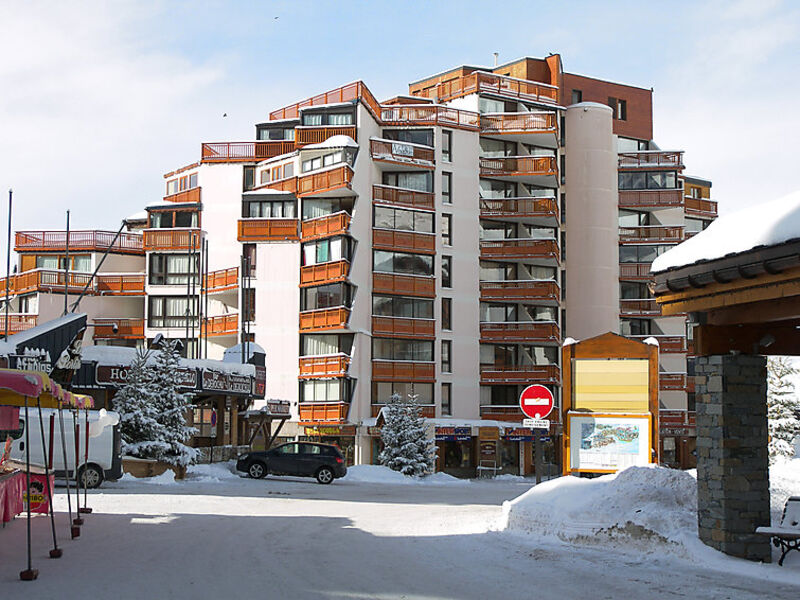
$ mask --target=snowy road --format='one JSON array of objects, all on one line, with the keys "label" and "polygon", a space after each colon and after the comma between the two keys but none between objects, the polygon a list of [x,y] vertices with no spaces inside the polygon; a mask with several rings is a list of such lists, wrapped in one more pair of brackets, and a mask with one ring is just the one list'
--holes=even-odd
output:
[{"label": "snowy road", "polygon": [[[42,517],[34,520],[34,566],[41,570],[37,583],[19,583],[17,573],[24,565],[24,521],[18,520],[0,531],[0,598],[52,599],[111,598],[115,600],[184,598],[351,599],[404,598],[408,599],[625,598],[800,598],[800,560],[792,560],[776,578],[776,567],[745,564],[746,575],[712,570],[677,556],[634,553],[548,543],[487,530],[497,521],[502,501],[517,496],[529,488],[529,484],[508,481],[449,485],[386,485],[340,481],[325,487],[311,481],[287,478],[256,481],[222,476],[168,485],[122,481],[89,495],[95,513],[87,516],[79,541],[62,540],[66,555],[58,561],[46,559],[48,524]],[[66,516],[60,513],[60,536],[66,531]],[[63,494],[57,500],[57,508],[66,510]]]}]

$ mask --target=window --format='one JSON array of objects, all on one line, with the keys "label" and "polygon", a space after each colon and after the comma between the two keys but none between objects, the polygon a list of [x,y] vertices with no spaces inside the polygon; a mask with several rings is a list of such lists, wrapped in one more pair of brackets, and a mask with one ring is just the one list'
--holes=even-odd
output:
[{"label": "window", "polygon": [[198,227],[199,219],[199,212],[192,210],[151,210],[149,215],[150,223],[150,228],[194,228]]},{"label": "window", "polygon": [[185,285],[191,276],[196,284],[199,280],[199,257],[196,253],[191,261],[190,256],[182,254],[151,254],[149,260],[149,285]]},{"label": "window", "polygon": [[619,246],[620,263],[650,263],[658,256],[667,251],[670,247],[666,246],[634,245],[626,246]]},{"label": "window", "polygon": [[242,291],[242,308],[243,320],[247,322],[254,322],[256,319],[256,290],[253,288],[244,288]]},{"label": "window", "polygon": [[442,282],[442,287],[447,288],[452,287],[451,275],[452,263],[452,256],[442,256],[441,274]]},{"label": "window", "polygon": [[245,218],[296,218],[297,214],[296,208],[296,204],[295,200],[277,201],[246,200],[243,204],[243,212],[242,216]]},{"label": "window", "polygon": [[434,135],[432,129],[385,129],[382,134],[384,139],[395,141],[417,144],[432,147],[434,144]]},{"label": "window", "polygon": [[344,126],[353,124],[353,117],[352,113],[333,113],[328,115],[328,124],[334,126]]},{"label": "window", "polygon": [[303,199],[302,204],[302,219],[306,220],[329,215],[343,211],[350,214],[353,206],[353,200],[344,198],[323,198],[321,199]]},{"label": "window", "polygon": [[448,246],[452,246],[452,214],[442,214],[441,222],[441,226],[442,244]]},{"label": "window", "polygon": [[352,380],[348,379],[335,379],[331,380],[313,380],[301,382],[300,393],[300,402],[349,402],[352,390]]},{"label": "window", "polygon": [[259,126],[257,129],[257,140],[264,140],[280,141],[284,140],[289,141],[294,140],[294,127],[285,128],[287,127],[270,127],[270,128]]},{"label": "window", "polygon": [[620,333],[625,336],[644,335],[652,335],[652,324],[650,319],[628,319],[622,318],[620,321]]},{"label": "window", "polygon": [[382,295],[375,294],[373,297],[373,305],[372,314],[376,316],[400,317],[422,319],[433,319],[433,300],[427,299]]},{"label": "window", "polygon": [[415,254],[375,250],[373,253],[373,270],[377,272],[382,272],[433,276],[433,257],[428,255]]},{"label": "window", "polygon": [[449,340],[442,340],[441,345],[441,368],[443,373],[451,373],[452,371],[451,353],[452,347],[452,342]]},{"label": "window", "polygon": [[687,232],[697,233],[704,230],[710,223],[709,221],[698,219],[688,218],[688,216],[685,220],[685,228]]},{"label": "window", "polygon": [[302,266],[309,266],[329,262],[343,260],[350,260],[352,255],[352,239],[344,237],[334,237],[302,244]]},{"label": "window", "polygon": [[560,180],[561,184],[565,184],[566,180],[566,155],[561,153],[559,162],[560,166],[559,168],[560,176]]},{"label": "window", "polygon": [[647,283],[622,281],[620,284],[620,299],[646,299],[651,297]]},{"label": "window", "polygon": [[442,202],[445,204],[452,204],[452,196],[451,192],[452,182],[452,173],[446,172],[442,172]]},{"label": "window", "polygon": [[618,218],[620,227],[632,227],[645,226],[649,225],[649,214],[645,212],[639,212],[624,210],[619,210],[619,214]]},{"label": "window", "polygon": [[679,182],[675,171],[638,171],[634,172],[628,171],[618,173],[618,186],[620,190],[662,189],[677,189]]},{"label": "window", "polygon": [[451,383],[441,383],[441,412],[443,416],[448,416],[452,415],[451,398]]},{"label": "window", "polygon": [[499,181],[488,179],[479,179],[480,191],[480,198],[495,199],[512,198],[517,196],[517,187],[515,183],[509,182]]},{"label": "window", "polygon": [[351,355],[352,349],[354,334],[303,334],[301,337],[301,356],[320,356],[338,354],[342,354]]},{"label": "window", "polygon": [[424,233],[434,233],[434,213],[399,209],[380,206],[375,206],[373,216],[373,227],[378,228],[409,231],[414,231]]},{"label": "window", "polygon": [[351,307],[354,294],[354,288],[351,284],[343,283],[335,283],[325,285],[301,289],[301,310],[304,311],[344,306]]},{"label": "window", "polygon": [[446,162],[452,162],[452,131],[442,130],[442,160]]},{"label": "window", "polygon": [[244,271],[245,277],[255,277],[256,273],[256,258],[257,254],[256,249],[257,248],[256,244],[250,243],[245,243],[242,245],[245,266],[249,268]]},{"label": "window", "polygon": [[243,191],[249,191],[255,187],[255,166],[245,166],[243,169]]},{"label": "window", "polygon": [[307,126],[319,126],[323,125],[338,126],[342,126],[353,125],[354,121],[354,113],[350,111],[345,112],[340,110],[336,112],[324,113],[311,113],[304,111],[302,115],[302,125]]},{"label": "window", "polygon": [[372,341],[372,359],[377,360],[410,361],[427,362],[433,362],[433,341],[427,341],[411,340],[391,338],[379,338],[375,337]]},{"label": "window", "polygon": [[452,311],[452,298],[443,297],[441,300],[441,326],[443,330],[452,330],[452,319],[451,315]]},{"label": "window", "polygon": [[614,113],[614,119],[621,120],[627,120],[627,104],[626,100],[609,97],[608,100],[608,104],[612,109]]},{"label": "window", "polygon": [[489,139],[481,137],[480,140],[480,158],[499,158],[515,156],[517,151],[517,145],[515,142],[511,142],[500,140]]},{"label": "window", "polygon": [[23,420],[19,420],[19,427],[16,429],[0,429],[0,439],[6,440],[10,436],[12,440],[16,440],[21,438],[24,432],[24,426],[25,422]]},{"label": "window", "polygon": [[425,192],[432,192],[432,174],[428,172],[384,172],[382,182],[384,185]]},{"label": "window", "polygon": [[197,325],[197,301],[196,297],[189,302],[185,296],[150,296],[148,300],[148,327],[186,327],[187,323],[187,315],[189,319],[189,325]]},{"label": "window", "polygon": [[434,404],[433,388],[433,384],[427,383],[395,382],[373,382],[371,392],[373,404],[385,404],[391,399],[393,395],[397,395],[403,399],[415,397],[418,404],[428,405]]},{"label": "window", "polygon": [[582,90],[577,89],[573,89],[571,93],[571,102],[572,104],[576,104],[582,102]]},{"label": "window", "polygon": [[[58,270],[64,270],[66,267],[66,256],[48,255],[40,255],[36,257],[36,268]],[[70,271],[85,272],[92,272],[92,263],[90,255],[70,255],[70,263],[69,267]]]}]

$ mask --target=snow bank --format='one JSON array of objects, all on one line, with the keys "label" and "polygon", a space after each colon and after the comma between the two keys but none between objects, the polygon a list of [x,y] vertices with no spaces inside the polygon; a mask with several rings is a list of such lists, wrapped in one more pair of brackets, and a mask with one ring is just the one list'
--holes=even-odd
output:
[{"label": "snow bank", "polygon": [[227,462],[216,463],[206,464],[208,463],[191,465],[187,470],[187,475],[186,480],[194,482],[208,482],[212,483],[241,478],[235,470],[235,461],[229,461]]},{"label": "snow bank", "polygon": [[432,485],[460,485],[469,484],[468,480],[459,479],[448,474],[440,472],[422,477],[410,477],[384,466],[376,465],[355,465],[348,468],[347,474],[340,481],[363,483],[398,484],[403,485],[427,484]]},{"label": "snow bank", "polygon": [[157,476],[142,478],[135,477],[129,473],[124,473],[122,477],[116,481],[128,484],[129,483],[142,483],[162,485],[170,485],[179,483],[175,478],[175,474],[171,469],[167,469],[165,472]]}]

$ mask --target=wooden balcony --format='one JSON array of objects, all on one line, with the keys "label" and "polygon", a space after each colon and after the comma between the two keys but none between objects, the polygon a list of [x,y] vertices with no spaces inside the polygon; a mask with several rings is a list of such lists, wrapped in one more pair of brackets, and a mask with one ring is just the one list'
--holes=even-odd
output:
[{"label": "wooden balcony", "polygon": [[[36,326],[38,317],[36,314],[16,313],[9,313],[8,318],[8,330],[9,334],[14,334],[22,332],[32,328]],[[4,333],[6,326],[6,316],[4,312],[0,312],[0,333]]]},{"label": "wooden balcony", "polygon": [[347,213],[343,211],[332,214],[303,221],[302,220],[301,227],[302,233],[301,237],[303,242],[337,235],[342,235],[347,234],[351,220],[351,216]]},{"label": "wooden balcony", "polygon": [[431,193],[383,185],[373,185],[373,201],[376,202],[407,208],[431,210],[435,210],[435,194]]},{"label": "wooden balcony", "polygon": [[233,267],[231,268],[218,270],[209,272],[205,279],[205,287],[209,293],[217,293],[237,289],[239,284],[239,267]]},{"label": "wooden balcony", "polygon": [[145,251],[166,251],[171,250],[188,251],[192,249],[199,252],[201,247],[202,233],[199,229],[149,229],[144,231],[144,247]]},{"label": "wooden balcony", "polygon": [[183,191],[162,197],[165,202],[184,203],[201,203],[201,187],[196,187],[191,189]]},{"label": "wooden balcony", "polygon": [[661,315],[661,310],[654,298],[652,299],[620,299],[620,309],[621,315],[626,316],[652,317]]},{"label": "wooden balcony", "polygon": [[298,231],[299,219],[281,219],[277,218],[257,219],[248,218],[238,220],[238,231],[237,240],[243,242],[251,242],[264,241],[268,242],[283,241],[299,241],[300,237]]},{"label": "wooden balcony", "polygon": [[[90,273],[70,272],[67,288],[70,293],[79,293],[85,289],[87,294],[94,295],[106,295],[139,296],[144,295],[144,274],[130,274],[98,273],[93,280]],[[47,292],[64,293],[65,275],[64,271],[36,269],[12,276],[9,285],[10,295],[33,292]],[[0,283],[0,295],[5,289],[5,278],[1,278]]]},{"label": "wooden balcony", "polygon": [[480,281],[480,300],[484,302],[528,302],[557,305],[560,298],[560,289],[556,281],[546,280],[514,280],[510,281]]},{"label": "wooden balcony", "polygon": [[511,198],[495,199],[481,198],[479,202],[480,208],[480,218],[519,221],[542,222],[549,225],[557,225],[559,217],[557,201],[552,197],[543,197],[537,198],[526,197],[522,198]]},{"label": "wooden balcony", "polygon": [[95,277],[93,284],[90,288],[95,294],[102,295],[127,296],[142,296],[145,292],[145,274],[128,274],[98,273]]},{"label": "wooden balcony", "polygon": [[534,365],[516,366],[494,365],[480,365],[480,384],[547,384],[560,385],[560,369],[558,365]]},{"label": "wooden balcony", "polygon": [[705,199],[694,198],[687,196],[684,200],[685,211],[688,216],[694,216],[704,218],[716,218],[718,215],[717,206],[717,202]]},{"label": "wooden balcony", "polygon": [[420,167],[426,169],[434,169],[434,149],[430,147],[415,144],[372,138],[370,141],[370,152],[373,160],[391,163],[393,169],[400,165],[407,167]]},{"label": "wooden balcony", "polygon": [[512,177],[535,177],[556,176],[558,172],[555,156],[511,156],[494,158],[483,157],[479,158],[480,176],[491,177],[499,176]]},{"label": "wooden balcony", "polygon": [[480,131],[482,135],[522,135],[527,134],[540,135],[544,134],[553,136],[554,140],[557,129],[557,118],[554,112],[534,112],[482,114],[480,118]]},{"label": "wooden balcony", "polygon": [[550,104],[558,104],[558,88],[547,84],[508,77],[481,71],[477,71],[465,76],[438,84],[430,88],[413,91],[413,95],[437,99],[441,102],[476,93],[488,93],[518,99],[533,101]]},{"label": "wooden balcony", "polygon": [[290,177],[285,179],[273,181],[265,185],[256,187],[251,191],[256,191],[260,189],[266,189],[280,191],[295,194],[297,193],[297,187],[298,177]]},{"label": "wooden balcony", "polygon": [[651,337],[656,339],[659,343],[659,353],[684,353],[687,351],[686,340],[685,336],[655,335],[652,336],[644,335],[629,336],[639,341],[643,341],[646,339]]},{"label": "wooden balcony", "polygon": [[239,328],[239,314],[228,314],[214,317],[208,317],[203,320],[203,329],[202,333],[210,337],[233,335],[238,334]]},{"label": "wooden balcony", "polygon": [[299,379],[305,379],[341,377],[346,376],[350,361],[350,357],[343,354],[336,355],[299,357]]},{"label": "wooden balcony", "polygon": [[144,327],[144,319],[132,318],[99,318],[93,320],[93,339],[116,339],[137,340],[145,338]]},{"label": "wooden balcony", "polygon": [[670,189],[668,190],[620,190],[618,194],[620,208],[641,209],[645,209],[649,208],[656,209],[675,207],[680,207],[683,203],[683,192],[679,189]]},{"label": "wooden balcony", "polygon": [[300,148],[307,145],[321,143],[336,135],[345,135],[357,141],[357,126],[339,126],[317,127],[307,127],[299,126],[295,128],[295,139],[294,143],[296,148]]},{"label": "wooden balcony", "polygon": [[644,151],[619,153],[618,158],[618,167],[621,169],[636,169],[640,168],[655,169],[682,169],[684,166],[682,161],[683,151],[658,151]]},{"label": "wooden balcony", "polygon": [[[431,419],[435,418],[436,408],[435,404],[425,404],[423,405],[419,405],[420,409],[420,413],[422,417]],[[371,417],[377,417],[382,409],[387,405],[385,404],[371,404]]]},{"label": "wooden balcony", "polygon": [[338,424],[346,422],[350,404],[342,402],[299,402],[299,421],[304,423],[325,424]]},{"label": "wooden balcony", "polygon": [[619,232],[619,241],[625,243],[678,243],[684,240],[684,226],[639,226],[637,227],[620,227]]},{"label": "wooden balcony", "polygon": [[381,106],[381,120],[384,125],[405,126],[439,126],[470,130],[474,131],[479,129],[480,115],[476,112],[463,110],[441,105],[421,104],[414,105]]},{"label": "wooden balcony", "polygon": [[372,316],[372,332],[373,336],[386,336],[404,338],[426,338],[430,339],[435,337],[435,319],[423,319],[400,317]]},{"label": "wooden balcony", "polygon": [[540,343],[560,343],[560,333],[558,325],[552,322],[481,322],[480,327],[480,341],[493,342]]},{"label": "wooden balcony", "polygon": [[666,391],[682,391],[686,390],[687,384],[687,373],[677,373],[659,372],[659,389]]},{"label": "wooden balcony", "polygon": [[318,95],[271,112],[269,116],[270,120],[291,119],[298,117],[300,108],[358,100],[362,102],[378,121],[380,120],[381,106],[362,81],[357,81]]},{"label": "wooden balcony", "polygon": [[620,269],[620,279],[627,280],[632,280],[649,281],[651,278],[650,271],[651,267],[651,263],[620,263],[619,267]]},{"label": "wooden balcony", "polygon": [[429,362],[395,361],[383,360],[372,360],[372,377],[373,381],[391,381],[414,382],[433,382],[435,379],[435,363]]},{"label": "wooden balcony", "polygon": [[553,239],[506,239],[502,240],[480,240],[480,260],[509,260],[514,259],[547,261],[551,263],[559,263],[559,251],[557,241]]},{"label": "wooden balcony", "polygon": [[342,307],[320,309],[300,312],[299,323],[299,327],[300,331],[322,331],[339,329],[343,329],[347,327],[350,313],[349,309]]},{"label": "wooden balcony", "polygon": [[373,248],[378,249],[396,251],[430,254],[436,254],[436,238],[435,234],[420,233],[405,231],[378,229],[373,229]]},{"label": "wooden balcony", "polygon": [[202,143],[201,151],[201,162],[208,163],[249,162],[257,162],[292,152],[296,149],[294,141],[287,140],[271,141],[227,142]]},{"label": "wooden balcony", "polygon": [[401,295],[419,296],[431,298],[435,297],[435,277],[416,276],[385,273],[373,273],[373,293],[379,293]]},{"label": "wooden balcony", "polygon": [[308,266],[301,267],[300,274],[300,287],[305,287],[343,281],[346,279],[349,273],[350,263],[345,260],[331,262]]},{"label": "wooden balcony", "polygon": [[297,195],[307,197],[333,195],[330,192],[340,192],[344,190],[350,190],[353,173],[352,169],[347,164],[342,166],[317,173],[301,176],[297,180]]},{"label": "wooden balcony", "polygon": [[[110,248],[113,253],[143,254],[143,239],[140,234],[126,233],[117,234],[116,232],[95,230],[77,231],[69,232],[69,244],[70,252],[83,251],[104,251]],[[18,231],[15,237],[15,252],[41,252],[65,251],[67,243],[66,231]]]},{"label": "wooden balcony", "polygon": [[482,405],[479,407],[481,419],[490,420],[495,420],[509,422],[520,422],[527,416],[522,413],[519,405]]}]

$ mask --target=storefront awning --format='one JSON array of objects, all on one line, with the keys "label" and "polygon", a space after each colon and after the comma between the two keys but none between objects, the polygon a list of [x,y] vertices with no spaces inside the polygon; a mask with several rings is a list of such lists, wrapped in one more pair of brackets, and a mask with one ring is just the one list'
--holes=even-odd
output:
[{"label": "storefront awning", "polygon": [[25,406],[26,398],[30,399],[39,398],[42,406],[48,408],[68,407],[77,408],[90,408],[94,406],[93,398],[85,395],[72,393],[51,379],[46,373],[37,371],[25,371],[9,369],[0,369],[0,405],[13,406]]}]

